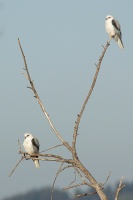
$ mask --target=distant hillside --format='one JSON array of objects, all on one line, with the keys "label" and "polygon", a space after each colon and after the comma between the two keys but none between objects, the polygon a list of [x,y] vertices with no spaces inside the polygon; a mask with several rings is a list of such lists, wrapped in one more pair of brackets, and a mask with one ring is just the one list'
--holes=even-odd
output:
[{"label": "distant hillside", "polygon": [[[50,200],[51,192],[51,188],[49,187],[50,188],[35,189],[31,190],[28,192],[24,194],[21,194],[14,196],[2,199],[5,200]],[[69,193],[67,192],[63,192],[65,191],[55,189],[53,195],[53,200],[73,200],[69,197]]]},{"label": "distant hillside", "polygon": [[[19,194],[19,195],[6,198],[2,199],[5,200],[50,200],[51,190],[50,186],[49,188],[35,189],[32,190],[24,194]],[[126,187],[121,191],[119,198],[119,200],[133,200],[133,182],[131,183],[126,183]],[[69,195],[69,192],[65,192],[65,191],[55,189],[53,195],[53,200],[70,200],[74,199],[73,197]],[[106,194],[107,195],[109,200],[114,200],[115,190],[116,192],[116,188],[119,185],[117,184],[116,183],[116,187],[111,188],[113,187],[107,186],[104,190]],[[79,198],[79,200],[99,200],[99,196],[98,198],[97,195],[90,195],[92,196],[87,196]],[[82,190],[76,190],[76,194],[81,194],[83,193]],[[90,190],[86,192],[92,192],[91,188]]]}]

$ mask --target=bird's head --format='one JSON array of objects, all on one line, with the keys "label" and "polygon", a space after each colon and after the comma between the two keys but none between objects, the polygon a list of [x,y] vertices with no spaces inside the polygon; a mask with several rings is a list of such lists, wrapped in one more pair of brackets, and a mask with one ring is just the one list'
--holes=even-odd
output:
[{"label": "bird's head", "polygon": [[109,15],[107,15],[106,18],[106,20],[110,19],[113,20],[115,18],[113,16]]},{"label": "bird's head", "polygon": [[25,133],[24,136],[26,138],[30,136],[32,136],[32,134],[30,133]]}]

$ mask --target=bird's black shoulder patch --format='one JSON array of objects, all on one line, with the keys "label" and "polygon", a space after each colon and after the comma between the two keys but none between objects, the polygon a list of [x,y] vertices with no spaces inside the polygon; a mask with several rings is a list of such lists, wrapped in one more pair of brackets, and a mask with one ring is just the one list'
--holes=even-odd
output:
[{"label": "bird's black shoulder patch", "polygon": [[112,24],[119,32],[120,30],[120,29],[117,25],[117,24],[113,18],[112,23]]},{"label": "bird's black shoulder patch", "polygon": [[33,145],[39,150],[39,147],[36,143],[33,137],[32,140],[31,140]]}]

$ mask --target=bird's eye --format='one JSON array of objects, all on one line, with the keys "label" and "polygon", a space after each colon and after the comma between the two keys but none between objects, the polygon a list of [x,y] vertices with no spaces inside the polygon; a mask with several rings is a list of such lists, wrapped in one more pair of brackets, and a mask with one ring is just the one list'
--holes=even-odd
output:
[{"label": "bird's eye", "polygon": [[106,20],[110,18],[112,17],[107,17]]}]

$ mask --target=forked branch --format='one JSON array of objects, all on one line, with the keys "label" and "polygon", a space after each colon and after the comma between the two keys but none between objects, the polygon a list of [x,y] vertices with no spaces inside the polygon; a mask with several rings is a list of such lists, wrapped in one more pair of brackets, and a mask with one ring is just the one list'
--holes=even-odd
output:
[{"label": "forked branch", "polygon": [[119,195],[121,190],[126,186],[124,185],[122,185],[122,184],[124,177],[122,177],[120,181],[119,185],[116,191],[115,200],[118,200]]}]

